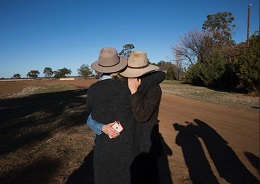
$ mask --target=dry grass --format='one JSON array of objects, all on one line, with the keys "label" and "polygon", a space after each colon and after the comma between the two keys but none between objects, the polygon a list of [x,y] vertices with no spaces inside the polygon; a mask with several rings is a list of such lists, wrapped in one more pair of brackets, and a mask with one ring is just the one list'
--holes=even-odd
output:
[{"label": "dry grass", "polygon": [[161,85],[162,90],[164,94],[168,94],[178,96],[195,100],[214,103],[229,106],[244,108],[250,108],[259,109],[259,97],[255,97],[244,94],[235,93],[218,91],[212,90],[205,87],[202,87],[192,86],[188,84],[182,84],[179,82],[164,81]]}]

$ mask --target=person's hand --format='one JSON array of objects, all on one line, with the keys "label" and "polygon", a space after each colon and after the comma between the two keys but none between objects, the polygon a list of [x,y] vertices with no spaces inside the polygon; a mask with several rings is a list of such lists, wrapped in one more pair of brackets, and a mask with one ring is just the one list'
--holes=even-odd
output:
[{"label": "person's hand", "polygon": [[120,133],[115,130],[115,129],[111,126],[115,123],[114,122],[107,124],[108,125],[104,125],[102,128],[102,131],[109,136],[110,139],[118,137],[120,134]]},{"label": "person's hand", "polygon": [[137,91],[138,88],[141,84],[141,79],[137,78],[128,78],[128,86],[132,95],[133,94]]}]

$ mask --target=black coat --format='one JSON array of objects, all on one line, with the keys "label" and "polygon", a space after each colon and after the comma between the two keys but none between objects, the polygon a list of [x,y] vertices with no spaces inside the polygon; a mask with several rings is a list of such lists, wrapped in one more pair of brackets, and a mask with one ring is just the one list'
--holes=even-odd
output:
[{"label": "black coat", "polygon": [[88,111],[96,121],[106,124],[110,123],[118,119],[123,124],[124,129],[117,138],[111,139],[104,133],[100,135],[96,136],[95,144],[93,149],[94,179],[95,184],[126,184],[130,183],[130,175],[131,177],[130,168],[137,152],[134,138],[135,138],[134,134],[136,125],[131,110],[131,105],[128,99],[129,94],[130,94],[127,83],[127,79],[108,79],[99,81],[94,84],[88,89],[87,98],[87,105]]}]

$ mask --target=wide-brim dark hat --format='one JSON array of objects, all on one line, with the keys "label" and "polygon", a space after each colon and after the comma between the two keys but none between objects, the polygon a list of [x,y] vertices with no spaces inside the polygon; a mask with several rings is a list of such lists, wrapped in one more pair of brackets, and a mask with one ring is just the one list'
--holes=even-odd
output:
[{"label": "wide-brim dark hat", "polygon": [[95,71],[103,73],[112,73],[121,71],[126,68],[127,64],[127,60],[126,58],[122,56],[118,56],[116,49],[112,48],[102,48],[99,54],[98,60],[92,63],[91,66]]}]

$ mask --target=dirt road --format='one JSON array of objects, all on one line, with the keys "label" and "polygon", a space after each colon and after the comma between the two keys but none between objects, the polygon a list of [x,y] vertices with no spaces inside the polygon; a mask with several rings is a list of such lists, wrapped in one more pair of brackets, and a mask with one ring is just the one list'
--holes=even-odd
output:
[{"label": "dirt road", "polygon": [[[257,182],[256,177],[259,181],[259,110],[246,110],[232,108],[208,103],[185,99],[171,95],[164,94],[162,98],[159,117],[160,121],[160,130],[165,143],[166,155],[162,156],[161,161],[162,178],[165,183],[190,183],[190,180],[200,183],[208,183],[207,181],[211,181],[210,183],[252,183]],[[168,163],[169,167],[164,169]],[[172,177],[168,177],[170,172]],[[167,155],[168,161],[166,160]]]}]

